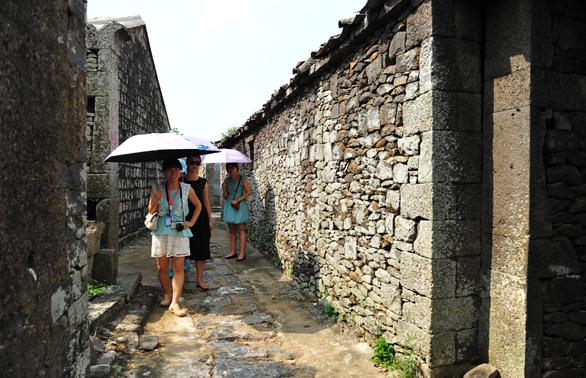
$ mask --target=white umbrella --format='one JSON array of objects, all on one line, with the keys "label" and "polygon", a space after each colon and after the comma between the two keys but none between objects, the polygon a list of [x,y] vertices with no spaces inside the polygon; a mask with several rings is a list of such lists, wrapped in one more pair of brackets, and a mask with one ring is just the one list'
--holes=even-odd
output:
[{"label": "white umbrella", "polygon": [[125,163],[156,161],[161,160],[184,157],[191,153],[200,154],[200,155],[220,152],[219,149],[212,144],[201,139],[192,137],[186,137],[172,133],[152,133],[132,136],[117,147],[105,160],[107,162],[127,162]]},{"label": "white umbrella", "polygon": [[210,155],[202,156],[202,163],[206,164],[217,163],[251,163],[252,161],[248,156],[241,152],[237,150],[231,149],[220,149],[220,153],[215,153]]}]

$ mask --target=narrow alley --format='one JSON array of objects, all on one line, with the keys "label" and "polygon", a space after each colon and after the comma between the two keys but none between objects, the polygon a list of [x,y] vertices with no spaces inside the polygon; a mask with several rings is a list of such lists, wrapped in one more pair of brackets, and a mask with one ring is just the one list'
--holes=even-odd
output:
[{"label": "narrow alley", "polygon": [[[207,263],[206,280],[210,287],[206,293],[195,286],[195,268],[187,271],[183,302],[189,313],[189,317],[179,318],[157,304],[148,315],[144,327],[138,329],[138,337],[143,340],[156,336],[160,345],[152,351],[143,351],[129,343],[119,358],[126,361],[120,369],[126,377],[280,377],[284,376],[307,377],[376,377],[385,375],[369,361],[372,351],[367,342],[361,342],[340,323],[327,316],[321,304],[315,303],[298,291],[293,283],[267,258],[249,244],[246,261],[225,260],[221,257],[228,252],[227,226],[216,220],[217,227],[212,236],[212,259]],[[150,236],[138,238],[121,250],[119,264],[120,274],[141,271],[143,286],[159,287],[154,262],[150,257]],[[117,348],[129,338],[120,337],[120,332],[114,331],[111,344],[107,348]]]}]

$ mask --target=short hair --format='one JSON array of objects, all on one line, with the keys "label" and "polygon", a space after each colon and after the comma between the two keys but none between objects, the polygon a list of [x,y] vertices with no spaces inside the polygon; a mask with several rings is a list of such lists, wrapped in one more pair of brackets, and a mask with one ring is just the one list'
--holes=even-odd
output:
[{"label": "short hair", "polygon": [[236,163],[226,163],[226,169],[228,169],[234,167],[238,169],[238,164]]},{"label": "short hair", "polygon": [[197,153],[191,152],[186,156],[186,159],[195,158],[199,158],[201,161],[201,155]]},{"label": "short hair", "polygon": [[162,170],[164,171],[170,168],[175,168],[182,169],[182,166],[179,160],[177,159],[166,159],[165,161],[164,159],[162,166]]}]

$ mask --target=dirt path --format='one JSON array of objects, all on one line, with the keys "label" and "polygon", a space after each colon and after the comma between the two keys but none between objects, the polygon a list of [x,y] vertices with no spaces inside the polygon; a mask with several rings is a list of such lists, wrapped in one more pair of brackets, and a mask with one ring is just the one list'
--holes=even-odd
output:
[{"label": "dirt path", "polygon": [[[149,314],[143,336],[158,336],[161,345],[153,352],[131,352],[125,371],[126,376],[179,377],[380,377],[385,375],[368,360],[373,353],[368,345],[347,334],[323,314],[321,308],[304,297],[286,277],[265,257],[252,246],[248,247],[246,262],[221,259],[228,249],[227,230],[220,226],[212,237],[212,259],[208,264],[206,278],[211,290],[204,292],[195,287],[194,270],[188,271],[183,304],[189,311],[189,317],[178,318],[162,308],[156,308]],[[149,256],[150,238],[141,238],[122,250],[119,262],[121,272],[140,269],[143,276],[143,285],[158,285],[152,261]]]}]

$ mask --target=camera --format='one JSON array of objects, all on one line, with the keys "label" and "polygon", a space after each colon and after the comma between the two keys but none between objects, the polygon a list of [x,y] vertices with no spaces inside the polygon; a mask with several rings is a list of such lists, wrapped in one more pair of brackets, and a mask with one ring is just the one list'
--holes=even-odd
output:
[{"label": "camera", "polygon": [[185,227],[184,226],[182,223],[177,223],[175,226],[176,230],[179,231],[183,231]]}]

